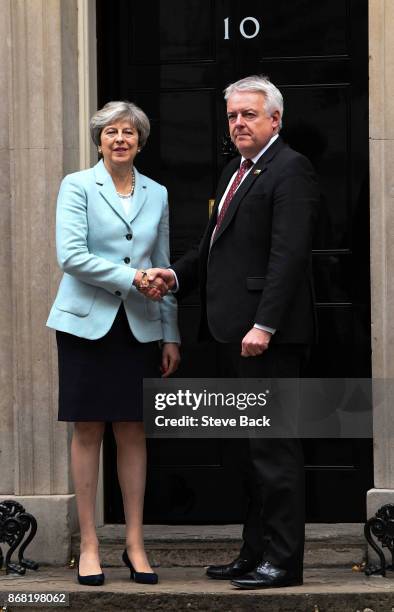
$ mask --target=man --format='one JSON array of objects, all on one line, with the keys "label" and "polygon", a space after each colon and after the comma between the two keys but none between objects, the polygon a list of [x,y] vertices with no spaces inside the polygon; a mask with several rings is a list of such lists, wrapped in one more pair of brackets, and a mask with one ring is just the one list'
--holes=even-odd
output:
[{"label": "man", "polygon": [[[241,156],[230,162],[220,178],[213,212],[198,249],[191,250],[168,270],[152,269],[147,278],[157,293],[159,287],[178,288],[183,294],[199,282],[201,297],[200,337],[211,338],[217,343],[220,361],[229,377],[276,377],[297,378],[308,346],[315,338],[315,321],[311,272],[311,239],[319,196],[314,173],[309,161],[286,145],[279,136],[283,111],[282,93],[265,77],[251,76],[230,85],[225,91],[230,136]],[[208,567],[207,575],[215,579],[228,579],[238,588],[265,588],[302,584],[304,533],[304,481],[302,449],[298,439],[249,439],[249,505],[243,533],[243,545],[239,557],[228,565]]]}]

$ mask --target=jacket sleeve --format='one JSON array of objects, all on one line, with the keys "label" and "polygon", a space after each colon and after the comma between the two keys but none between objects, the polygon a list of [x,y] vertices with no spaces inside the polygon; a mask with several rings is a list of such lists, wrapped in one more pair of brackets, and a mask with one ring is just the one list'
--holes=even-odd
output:
[{"label": "jacket sleeve", "polygon": [[57,257],[59,265],[63,271],[90,285],[100,287],[124,300],[127,298],[132,288],[132,283],[137,270],[126,266],[117,264],[89,252],[87,240],[88,234],[87,205],[87,195],[83,186],[72,174],[63,179],[60,189],[57,202],[56,227],[56,239]]},{"label": "jacket sleeve", "polygon": [[189,251],[173,264],[170,266],[176,273],[179,285],[179,289],[177,293],[178,299],[181,299],[193,290],[199,283],[199,249],[198,245],[194,245]]},{"label": "jacket sleeve", "polygon": [[285,165],[277,180],[273,195],[271,242],[269,258],[265,279],[264,289],[255,316],[255,322],[259,324],[269,326],[280,331],[284,316],[291,303],[299,285],[310,273],[313,229],[315,222],[319,200],[319,194],[316,178],[311,164],[305,157],[298,155]]},{"label": "jacket sleeve", "polygon": [[[152,267],[166,268],[170,266],[169,255],[169,214],[167,190],[163,187],[164,198],[163,213],[158,228],[158,232],[154,248],[151,255]],[[160,302],[160,307],[163,335],[163,341],[180,343],[180,337],[177,320],[177,302],[172,294],[167,294]]]},{"label": "jacket sleeve", "polygon": [[[213,228],[213,217],[208,223],[200,240],[195,243],[182,257],[171,266],[174,270],[177,276],[179,283],[179,290],[176,296],[181,299],[196,288],[200,283],[204,283],[205,279],[200,277],[200,267],[201,261],[205,261],[209,254],[209,246],[210,238]],[[216,196],[216,203],[212,215],[216,215],[218,203],[231,177],[238,166],[240,158],[236,158],[229,163],[223,171],[219,180]]]}]

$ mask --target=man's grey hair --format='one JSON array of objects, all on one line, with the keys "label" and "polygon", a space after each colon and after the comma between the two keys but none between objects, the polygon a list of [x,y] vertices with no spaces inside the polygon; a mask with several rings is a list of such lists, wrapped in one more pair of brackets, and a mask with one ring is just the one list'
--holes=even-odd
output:
[{"label": "man's grey hair", "polygon": [[244,92],[248,91],[253,92],[258,92],[263,94],[265,98],[265,110],[271,116],[275,110],[279,111],[280,115],[280,127],[282,127],[283,105],[283,96],[279,90],[270,80],[267,76],[259,75],[253,75],[239,80],[229,85],[224,91],[224,95],[226,102],[232,94],[239,92]]},{"label": "man's grey hair", "polygon": [[144,112],[136,105],[127,101],[111,101],[106,104],[91,117],[90,124],[90,132],[92,140],[96,146],[100,146],[100,139],[102,130],[108,125],[122,119],[128,119],[138,132],[139,138],[139,145],[141,148],[146,144],[150,131],[150,123],[148,118]]}]

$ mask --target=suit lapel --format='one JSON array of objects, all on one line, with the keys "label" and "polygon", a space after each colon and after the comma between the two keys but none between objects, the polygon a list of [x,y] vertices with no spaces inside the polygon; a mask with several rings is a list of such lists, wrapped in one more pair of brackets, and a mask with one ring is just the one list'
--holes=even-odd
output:
[{"label": "suit lapel", "polygon": [[218,185],[214,208],[218,209],[217,208],[221,200],[230,180],[234,173],[238,171],[240,163],[240,157],[237,157],[229,163],[222,174],[220,181]]},{"label": "suit lapel", "polygon": [[240,161],[239,157],[230,162],[225,168],[221,176],[218,186],[216,194],[215,201],[209,221],[202,239],[203,244],[207,239],[209,245],[212,232],[216,224],[218,208],[220,202],[228,184],[233,174],[237,171]]},{"label": "suit lapel", "polygon": [[125,223],[129,226],[129,221],[126,216],[118,195],[117,195],[115,187],[111,177],[104,165],[103,160],[99,160],[101,161],[94,167],[96,182],[100,194],[104,200]]},{"label": "suit lapel", "polygon": [[135,167],[134,168],[135,180],[134,195],[132,199],[132,204],[130,214],[130,223],[135,219],[142,207],[147,197],[148,188],[146,182],[145,177],[139,173]]},{"label": "suit lapel", "polygon": [[[211,247],[217,241],[229,225],[235,214],[242,200],[248,192],[256,180],[264,175],[271,160],[284,145],[283,141],[279,137],[260,158],[250,171],[249,173],[237,190],[224,216],[221,226],[215,235]],[[235,170],[234,170],[230,176],[225,187],[226,187],[231,177]],[[238,164],[236,168],[239,167],[239,157],[238,160]],[[221,197],[225,190],[224,187]],[[221,198],[217,202],[217,207],[220,200]]]},{"label": "suit lapel", "polygon": [[123,221],[128,225],[133,221],[142,207],[147,197],[147,188],[145,179],[134,166],[135,180],[134,194],[132,201],[131,209],[129,215],[126,215],[119,197],[116,192],[114,184],[110,175],[106,169],[102,160],[94,167],[98,191],[106,202]]}]

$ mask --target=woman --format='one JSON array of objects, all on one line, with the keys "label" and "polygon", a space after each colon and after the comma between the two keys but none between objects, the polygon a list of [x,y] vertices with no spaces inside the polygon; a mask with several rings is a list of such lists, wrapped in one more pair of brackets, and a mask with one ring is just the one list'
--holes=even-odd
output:
[{"label": "woman", "polygon": [[[91,136],[102,158],[93,168],[66,176],[62,182],[57,205],[56,238],[58,262],[64,273],[47,325],[57,330],[59,366],[59,420],[75,422],[70,452],[81,536],[78,578],[80,583],[94,586],[103,584],[95,525],[95,505],[100,449],[106,421],[111,422],[117,446],[117,469],[123,500],[126,525],[126,547],[122,558],[130,570],[130,578],[143,583],[157,583],[157,575],[152,572],[144,548],[142,523],[146,468],[146,453],[142,414],[142,377],[157,377],[159,364],[158,341],[163,340],[161,367],[163,377],[172,374],[179,364],[177,316],[176,301],[168,294],[160,301],[151,301],[138,290],[146,290],[146,275],[144,269],[152,266],[165,267],[169,265],[167,189],[138,172],[133,161],[145,144],[150,130],[149,120],[140,108],[129,102],[109,102],[92,117],[90,124]],[[156,284],[150,289],[151,297],[158,300],[167,288]]]}]

